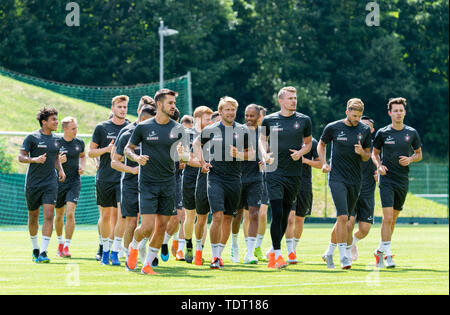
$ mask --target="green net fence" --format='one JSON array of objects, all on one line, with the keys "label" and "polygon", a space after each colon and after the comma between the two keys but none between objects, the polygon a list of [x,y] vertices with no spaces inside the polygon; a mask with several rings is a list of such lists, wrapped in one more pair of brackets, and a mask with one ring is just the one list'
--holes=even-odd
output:
[{"label": "green net fence", "polygon": [[[25,190],[24,186],[25,180],[25,174],[0,174],[0,225],[27,225],[28,213],[25,197]],[[99,216],[98,207],[96,203],[95,186],[95,176],[81,176],[81,191],[79,201],[75,213],[75,217],[77,224],[97,224]],[[43,210],[40,213],[39,223],[43,224]]]},{"label": "green net fence", "polygon": [[[159,83],[140,84],[131,86],[88,86],[69,84],[52,81],[39,78],[23,74],[0,67],[0,74],[4,75],[19,81],[40,87],[71,97],[94,103],[103,106],[110,108],[112,97],[119,95],[127,95],[130,99],[128,109],[128,113],[135,114],[140,99],[144,94],[153,97],[157,90],[159,90]],[[180,111],[181,115],[192,114],[192,107],[190,85],[190,72],[189,74],[176,78],[170,79],[164,82],[164,87],[178,92],[177,102],[177,106]]]},{"label": "green net fence", "polygon": [[410,169],[410,180],[409,191],[414,195],[428,199],[444,205],[449,205],[449,168],[448,164],[440,164],[418,163],[412,165]]}]

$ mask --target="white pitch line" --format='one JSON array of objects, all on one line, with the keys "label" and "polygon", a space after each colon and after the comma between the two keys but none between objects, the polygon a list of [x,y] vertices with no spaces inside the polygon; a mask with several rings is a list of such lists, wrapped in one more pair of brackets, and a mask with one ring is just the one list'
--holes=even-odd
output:
[{"label": "white pitch line", "polygon": [[[231,287],[233,286],[223,287],[203,288],[183,290],[176,289],[172,290],[148,291],[141,292],[119,293],[113,293],[116,295],[124,295],[147,294],[154,294],[174,292],[178,292],[189,291],[189,292],[196,291],[210,291],[220,289],[220,290],[239,289],[257,289],[266,288],[285,287],[316,286],[327,285],[325,286],[334,285],[350,284],[361,283],[366,283],[370,281],[364,280],[359,281],[353,281],[333,282],[313,283],[291,284],[269,285],[253,286],[249,286]],[[384,280],[380,279],[380,282],[403,282],[416,281],[435,280],[435,278],[409,278],[411,279],[400,280],[396,279],[390,280]],[[440,282],[436,282],[436,284],[440,284]]]}]

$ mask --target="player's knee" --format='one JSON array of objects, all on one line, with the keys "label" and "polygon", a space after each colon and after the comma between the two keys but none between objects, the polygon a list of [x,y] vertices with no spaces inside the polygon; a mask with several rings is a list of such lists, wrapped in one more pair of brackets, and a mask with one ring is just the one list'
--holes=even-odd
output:
[{"label": "player's knee", "polygon": [[338,224],[339,223],[347,224],[348,222],[348,216],[346,215],[341,215],[337,217]]}]

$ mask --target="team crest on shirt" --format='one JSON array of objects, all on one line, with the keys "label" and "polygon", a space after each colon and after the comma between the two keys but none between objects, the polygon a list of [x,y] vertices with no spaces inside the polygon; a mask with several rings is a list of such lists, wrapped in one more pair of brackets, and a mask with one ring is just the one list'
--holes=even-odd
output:
[{"label": "team crest on shirt", "polygon": [[408,133],[405,137],[405,141],[408,142],[409,142],[410,138],[409,134]]},{"label": "team crest on shirt", "polygon": [[300,128],[300,124],[297,120],[294,125],[293,124],[294,129],[299,129]]},{"label": "team crest on shirt", "polygon": [[238,138],[238,134],[234,132],[233,134],[233,138],[236,139]]}]

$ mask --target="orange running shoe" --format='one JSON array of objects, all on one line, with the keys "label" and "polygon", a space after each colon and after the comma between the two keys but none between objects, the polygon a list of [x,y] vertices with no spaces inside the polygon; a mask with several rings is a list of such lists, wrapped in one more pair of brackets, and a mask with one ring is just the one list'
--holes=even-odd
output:
[{"label": "orange running shoe", "polygon": [[59,244],[58,247],[56,255],[58,257],[64,257],[63,254],[63,250],[64,244]]},{"label": "orange running shoe", "polygon": [[63,250],[62,255],[63,253],[63,257],[65,257],[70,258],[71,256],[70,251],[69,253],[69,249],[68,247],[64,247]]},{"label": "orange running shoe", "polygon": [[126,269],[130,270],[134,270],[136,268],[137,262],[137,258],[139,253],[139,249],[135,249],[130,246],[129,249],[129,254],[126,263]]},{"label": "orange running shoe", "polygon": [[275,261],[275,253],[273,252],[271,252],[267,254],[268,262],[268,268],[274,268],[274,269],[276,268]]},{"label": "orange running shoe", "polygon": [[145,265],[141,270],[141,274],[154,275],[158,275],[158,273],[157,273],[153,270],[149,264]]},{"label": "orange running shoe", "polygon": [[185,259],[183,251],[178,251],[176,254],[176,260],[179,261],[185,261]]},{"label": "orange running shoe", "polygon": [[298,260],[297,262],[296,252],[294,251],[292,252],[288,255],[288,264],[297,264]]},{"label": "orange running shoe", "polygon": [[278,269],[284,268],[287,267],[288,264],[284,261],[283,257],[280,255],[276,261],[275,263],[275,267]]},{"label": "orange running shoe", "polygon": [[171,252],[174,257],[178,256],[177,255],[178,247],[178,240],[173,240],[172,243]]},{"label": "orange running shoe", "polygon": [[196,250],[195,253],[195,257],[194,264],[200,266],[203,264],[202,251],[200,250]]}]

